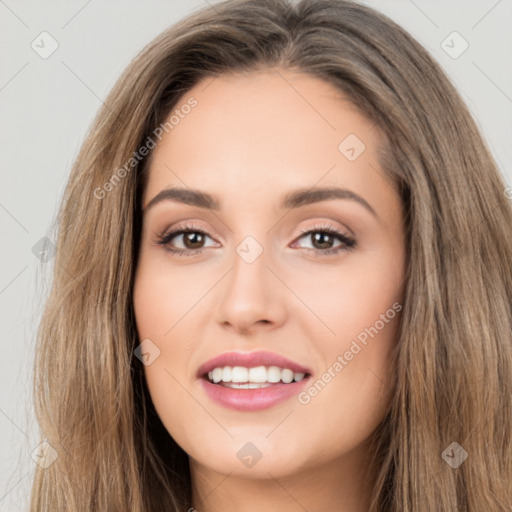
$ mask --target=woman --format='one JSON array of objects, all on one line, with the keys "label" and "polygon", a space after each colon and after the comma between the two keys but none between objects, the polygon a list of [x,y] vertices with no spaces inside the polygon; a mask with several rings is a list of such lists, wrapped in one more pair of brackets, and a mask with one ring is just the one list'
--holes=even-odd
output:
[{"label": "woman", "polygon": [[230,0],[200,11],[160,35],[133,60],[109,95],[73,167],[60,214],[54,281],[40,328],[35,379],[36,410],[43,435],[59,457],[35,474],[31,510],[215,510],[450,511],[506,511],[512,506],[512,307],[512,211],[502,178],[465,105],[440,68],[414,39],[389,19],[367,7],[343,0],[273,1]]}]

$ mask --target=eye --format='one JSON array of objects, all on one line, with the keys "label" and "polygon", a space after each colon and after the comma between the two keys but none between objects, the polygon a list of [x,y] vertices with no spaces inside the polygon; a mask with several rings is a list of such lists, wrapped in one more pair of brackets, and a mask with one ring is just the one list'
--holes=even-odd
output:
[{"label": "eye", "polygon": [[[325,225],[321,226],[316,226],[310,229],[303,231],[303,235],[296,240],[308,239],[312,242],[310,247],[305,247],[317,252],[321,255],[325,255],[336,254],[341,251],[349,250],[355,247],[356,243],[352,237],[329,225]],[[332,246],[336,241],[340,243],[336,246]]]},{"label": "eye", "polygon": [[[317,253],[321,256],[335,254],[345,250],[349,250],[355,247],[356,243],[352,237],[329,225],[320,225],[301,232],[303,233],[292,245],[292,247],[296,246],[297,242],[302,239],[309,239],[312,243],[310,247],[305,247],[306,249],[311,250]],[[208,246],[204,245],[207,238],[211,238],[207,233],[200,229],[188,224],[180,226],[169,232],[163,235],[158,235],[156,243],[163,246],[169,252],[173,254],[191,256],[199,253]],[[176,248],[176,242],[172,243],[174,239],[178,240]],[[332,246],[337,241],[338,245]]]},{"label": "eye", "polygon": [[[183,226],[179,226],[174,230],[163,235],[158,235],[156,243],[163,246],[170,253],[182,255],[192,255],[197,254],[205,248],[204,244],[206,238],[210,238],[205,232],[191,225],[185,225]],[[174,247],[171,243],[174,239],[178,240],[178,245],[182,244],[181,247]]]}]

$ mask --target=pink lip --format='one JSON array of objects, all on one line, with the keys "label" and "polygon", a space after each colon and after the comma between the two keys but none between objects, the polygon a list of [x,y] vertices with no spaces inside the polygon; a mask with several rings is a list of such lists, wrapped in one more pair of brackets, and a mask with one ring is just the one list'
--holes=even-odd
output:
[{"label": "pink lip", "polygon": [[[224,353],[204,363],[198,370],[197,374],[206,393],[214,402],[225,407],[241,411],[254,411],[269,408],[289,398],[298,394],[311,378],[311,370],[280,355],[271,352],[260,351],[251,353],[233,352]],[[256,389],[235,389],[212,383],[207,379],[207,373],[217,367],[224,366],[242,366],[246,367],[265,366],[278,366],[282,368],[288,368],[296,372],[309,374],[309,376],[298,382],[274,384],[268,387]]]},{"label": "pink lip", "polygon": [[301,382],[294,382],[287,384],[282,383],[273,385],[265,388],[253,389],[235,389],[211,383],[208,379],[201,379],[201,383],[206,393],[213,401],[222,406],[240,411],[255,411],[265,409],[273,406],[293,396],[296,396],[306,384],[310,381],[310,377],[306,377]]}]

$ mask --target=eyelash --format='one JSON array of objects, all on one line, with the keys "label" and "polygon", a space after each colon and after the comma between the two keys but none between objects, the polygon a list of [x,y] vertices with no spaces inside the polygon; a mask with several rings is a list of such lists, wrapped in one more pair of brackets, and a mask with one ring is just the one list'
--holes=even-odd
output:
[{"label": "eyelash", "polygon": [[[332,235],[343,244],[338,247],[324,250],[307,248],[316,252],[321,256],[326,255],[335,255],[342,251],[347,251],[353,249],[356,245],[356,241],[351,237],[329,225],[318,225],[306,230],[301,230],[301,235],[295,240],[299,240],[306,235],[316,233],[320,233]],[[184,234],[191,233],[197,233],[209,237],[208,233],[191,225],[178,225],[174,230],[161,235],[157,235],[156,243],[164,247],[165,250],[174,255],[184,256],[193,256],[203,252],[205,248],[195,249],[178,249],[172,248],[169,244],[174,237]]]}]

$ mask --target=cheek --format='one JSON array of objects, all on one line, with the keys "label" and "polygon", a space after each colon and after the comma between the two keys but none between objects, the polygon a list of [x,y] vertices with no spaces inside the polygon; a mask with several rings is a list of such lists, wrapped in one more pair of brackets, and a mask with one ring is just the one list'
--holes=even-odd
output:
[{"label": "cheek", "polygon": [[191,298],[186,299],[191,292],[188,288],[176,285],[176,279],[171,280],[164,272],[155,271],[155,266],[150,269],[146,267],[138,271],[135,282],[133,299],[138,336],[142,344],[150,340],[150,345],[157,355],[151,362],[143,367],[146,382],[152,402],[159,417],[169,433],[176,439],[182,440],[187,438],[187,429],[182,426],[187,423],[182,419],[192,417],[197,413],[188,393],[184,389],[187,365],[183,363],[187,357],[186,343],[190,336],[180,332],[180,320],[186,312],[184,306]]},{"label": "cheek", "polygon": [[334,267],[316,273],[314,287],[307,278],[296,280],[297,289],[316,316],[321,319],[321,325],[311,314],[308,320],[302,319],[301,327],[308,339],[315,341],[315,349],[319,357],[320,374],[302,396],[302,402],[314,417],[313,411],[322,411],[334,425],[349,425],[353,436],[369,435],[385,414],[391,398],[393,373],[391,357],[396,346],[403,295],[402,259],[390,253],[370,254],[366,257],[356,258],[338,270]]},{"label": "cheek", "polygon": [[153,264],[146,263],[143,258],[135,279],[133,302],[138,336],[142,344],[150,340],[150,345],[158,355],[150,365],[145,365],[144,369],[149,378],[148,385],[157,377],[168,381],[172,380],[166,370],[172,374],[176,365],[176,355],[183,361],[186,354],[182,345],[189,338],[181,332],[179,338],[177,335],[180,331],[180,320],[186,315],[187,306],[194,299],[194,290],[189,287],[183,286],[175,276],[171,276],[168,271]]},{"label": "cheek", "polygon": [[325,364],[322,370],[298,397],[303,409],[302,413],[295,416],[302,416],[309,432],[324,432],[328,439],[325,443],[326,447],[336,447],[336,454],[341,454],[364,442],[375,430],[387,412],[392,398],[394,373],[391,356],[396,345],[396,338],[400,320],[399,303],[395,309],[376,308],[374,312],[389,311],[386,322],[382,320],[374,326],[373,316],[369,314],[368,319],[372,318],[372,325],[368,328],[362,322],[360,329],[348,315],[346,324],[352,321],[354,332],[358,332],[357,336],[344,335],[344,324],[341,314],[335,326],[341,334],[331,340],[318,345],[318,350],[322,351]]},{"label": "cheek", "polygon": [[[140,341],[151,340],[151,345],[159,355],[149,364],[143,366],[147,384],[155,409],[169,431],[182,437],[187,435],[181,428],[183,424],[182,418],[198,414],[197,405],[191,398],[189,393],[185,388],[190,385],[191,373],[190,358],[198,339],[192,328],[195,310],[205,293],[212,285],[207,283],[212,279],[212,275],[197,279],[197,272],[192,277],[190,271],[184,272],[177,269],[169,269],[169,262],[160,257],[150,257],[143,253],[135,278],[133,300],[137,330]],[[171,411],[180,411],[179,416]]]},{"label": "cheek", "polygon": [[[388,326],[396,315],[397,307],[392,304],[401,303],[403,296],[403,262],[398,254],[383,251],[378,253],[370,253],[349,258],[338,266],[317,267],[313,281],[310,272],[294,270],[294,290],[308,307],[312,314],[308,315],[296,315],[311,340],[322,340],[326,353],[341,353],[349,348],[351,341],[359,336],[363,341],[368,335],[368,330],[374,331],[374,327],[380,330],[392,331]],[[387,334],[383,332],[381,338],[386,338]]]},{"label": "cheek", "polygon": [[140,336],[158,338],[162,342],[171,339],[174,332],[179,326],[181,319],[188,320],[187,315],[194,315],[193,307],[199,303],[207,290],[211,286],[212,276],[205,275],[203,276],[189,270],[172,269],[164,254],[153,257],[143,255],[136,275],[134,289],[134,306],[137,326]]}]

